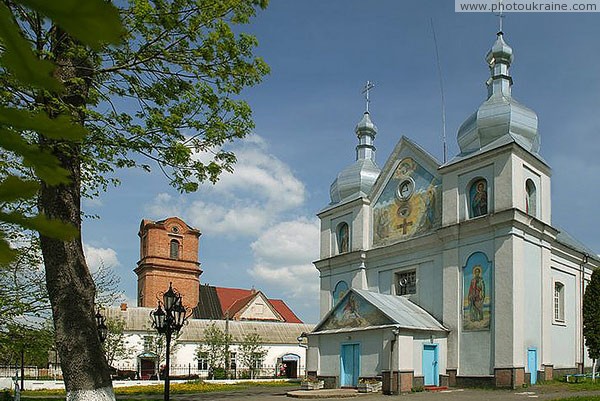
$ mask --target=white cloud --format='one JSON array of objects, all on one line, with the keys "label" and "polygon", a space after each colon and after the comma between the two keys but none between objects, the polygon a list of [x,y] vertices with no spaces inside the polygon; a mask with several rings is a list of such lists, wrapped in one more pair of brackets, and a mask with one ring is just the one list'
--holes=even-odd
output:
[{"label": "white cloud", "polygon": [[265,231],[251,246],[255,259],[255,265],[248,271],[251,275],[267,283],[281,286],[285,284],[291,297],[301,302],[317,305],[319,285],[319,275],[312,262],[318,258],[319,240],[319,226],[317,221],[301,218],[296,220],[282,222]]},{"label": "white cloud", "polygon": [[149,215],[148,218],[161,219],[172,216],[182,216],[185,208],[185,200],[182,198],[176,198],[166,193],[157,194],[152,203],[146,206],[146,211]]},{"label": "white cloud", "polygon": [[97,271],[102,264],[106,267],[114,268],[120,265],[117,255],[116,251],[111,248],[97,248],[87,244],[84,244],[84,252],[89,269],[93,272]]},{"label": "white cloud", "polygon": [[223,234],[231,236],[239,235],[248,236],[255,236],[259,233],[271,218],[266,209],[256,206],[248,205],[230,206],[226,207],[215,203],[208,203],[200,201],[195,201],[187,211],[190,224],[204,233],[219,234]]},{"label": "white cloud", "polygon": [[222,234],[230,237],[241,236],[258,236],[268,225],[278,221],[284,213],[300,206],[304,203],[306,196],[304,184],[296,178],[291,170],[285,163],[269,152],[266,141],[258,135],[253,135],[237,143],[231,150],[236,154],[237,160],[234,173],[223,173],[216,185],[205,183],[196,194],[190,194],[176,198],[166,193],[160,193],[146,209],[148,214],[154,218],[160,219],[169,216],[179,216],[201,230],[205,234]]}]

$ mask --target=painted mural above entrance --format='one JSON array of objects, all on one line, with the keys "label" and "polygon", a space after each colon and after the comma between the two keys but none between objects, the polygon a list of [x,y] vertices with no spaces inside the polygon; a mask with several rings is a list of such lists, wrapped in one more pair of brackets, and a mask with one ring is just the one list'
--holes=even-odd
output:
[{"label": "painted mural above entrance", "polygon": [[468,331],[489,330],[491,319],[492,282],[491,284],[492,271],[491,263],[483,252],[474,252],[468,259],[466,264],[463,269],[463,330]]},{"label": "painted mural above entrance", "polygon": [[356,328],[392,324],[391,320],[377,308],[352,291],[348,293],[338,304],[327,319],[317,328],[320,330],[331,330],[345,328]]},{"label": "painted mural above entrance", "polygon": [[441,223],[441,210],[440,179],[428,171],[411,157],[405,157],[400,161],[393,174],[385,186],[373,209],[374,222],[373,237],[373,246],[384,245],[403,240],[429,231],[434,228],[439,227]]}]

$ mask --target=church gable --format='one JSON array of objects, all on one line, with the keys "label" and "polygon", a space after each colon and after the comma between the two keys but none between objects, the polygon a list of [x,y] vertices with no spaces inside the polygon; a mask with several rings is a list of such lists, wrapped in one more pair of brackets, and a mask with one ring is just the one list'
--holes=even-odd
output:
[{"label": "church gable", "polygon": [[365,300],[362,296],[358,295],[355,291],[350,290],[329,314],[326,318],[314,331],[332,330],[348,328],[361,328],[373,326],[379,326],[393,324],[390,318],[373,305]]},{"label": "church gable", "polygon": [[[260,320],[279,321],[283,321],[283,318],[276,312],[262,292],[259,291],[249,299],[239,301],[242,304],[239,311],[234,314],[236,320]],[[232,307],[233,308],[237,307],[235,303]]]},{"label": "church gable", "polygon": [[380,177],[381,181],[377,183],[374,189],[375,199],[373,207],[373,246],[381,246],[408,239],[414,236],[426,233],[441,225],[441,179],[437,172],[438,163],[435,159],[409,140],[403,137],[390,157]]}]

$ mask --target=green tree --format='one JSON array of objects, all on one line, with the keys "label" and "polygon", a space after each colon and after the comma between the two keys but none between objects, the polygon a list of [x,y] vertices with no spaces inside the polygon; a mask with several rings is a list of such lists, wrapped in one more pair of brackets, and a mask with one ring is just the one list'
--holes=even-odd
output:
[{"label": "green tree", "polygon": [[591,276],[591,280],[587,286],[584,294],[583,305],[583,332],[589,357],[593,360],[593,376],[595,381],[596,366],[597,361],[600,357],[600,270],[596,269]]},{"label": "green tree", "polygon": [[209,378],[213,378],[210,376],[217,370],[225,370],[229,368],[228,363],[230,353],[229,346],[232,341],[232,335],[222,330],[213,322],[203,331],[202,342],[197,348],[196,353],[197,358],[202,358],[206,360],[209,367]]},{"label": "green tree", "polygon": [[50,327],[44,326],[36,328],[25,328],[21,326],[17,326],[10,325],[4,332],[0,333],[0,365],[7,366],[20,366],[21,362],[21,356],[24,356],[24,366],[31,366],[46,367],[48,363],[48,352],[52,347],[54,340],[53,331]]},{"label": "green tree", "polygon": [[[3,147],[25,166],[31,168],[39,184],[15,175],[0,191],[0,201],[14,201],[38,194],[38,209],[30,216],[3,214],[0,219],[40,231],[40,241],[45,267],[47,288],[52,308],[57,348],[62,364],[68,401],[88,398],[114,400],[107,363],[100,350],[94,319],[95,286],[84,257],[81,237],[67,227],[81,228],[81,196],[95,196],[110,183],[118,183],[116,169],[136,166],[150,171],[155,165],[180,191],[194,191],[202,181],[216,181],[221,171],[232,171],[235,156],[225,148],[227,143],[248,134],[253,127],[250,108],[239,96],[244,88],[259,83],[268,68],[262,60],[252,55],[257,40],[249,35],[235,32],[230,26],[246,23],[268,0],[134,0],[119,2],[123,29],[119,29],[118,17],[110,3],[97,0],[80,1],[8,0],[0,4],[0,34],[4,37],[0,65],[0,110]],[[63,222],[62,229],[46,224],[48,220]],[[213,155],[209,161],[194,155],[199,152]],[[15,62],[25,53],[31,63]],[[119,47],[106,45],[119,39],[124,42]]]},{"label": "green tree", "polygon": [[243,366],[249,367],[250,378],[254,380],[256,372],[260,370],[263,361],[268,351],[262,346],[263,342],[261,336],[257,333],[248,333],[240,340],[237,352],[238,357]]},{"label": "green tree", "polygon": [[106,338],[102,345],[103,350],[109,366],[113,366],[113,363],[117,360],[128,359],[134,353],[127,343],[127,336],[125,332],[125,328],[126,324],[124,320],[119,318],[107,318],[106,325],[108,329]]}]

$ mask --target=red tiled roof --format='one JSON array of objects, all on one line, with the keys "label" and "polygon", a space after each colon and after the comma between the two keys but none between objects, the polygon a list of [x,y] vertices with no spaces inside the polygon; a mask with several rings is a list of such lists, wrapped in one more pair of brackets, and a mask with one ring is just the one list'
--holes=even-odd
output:
[{"label": "red tiled roof", "polygon": [[285,320],[286,322],[291,323],[303,323],[293,312],[287,305],[283,300],[269,299],[270,303]]},{"label": "red tiled roof", "polygon": [[[233,288],[215,287],[223,312],[229,310],[231,317],[245,306],[250,299],[256,294],[256,290],[241,289]],[[268,299],[273,308],[283,317],[286,322],[291,323],[303,323],[292,311],[283,300],[278,300]]]}]

